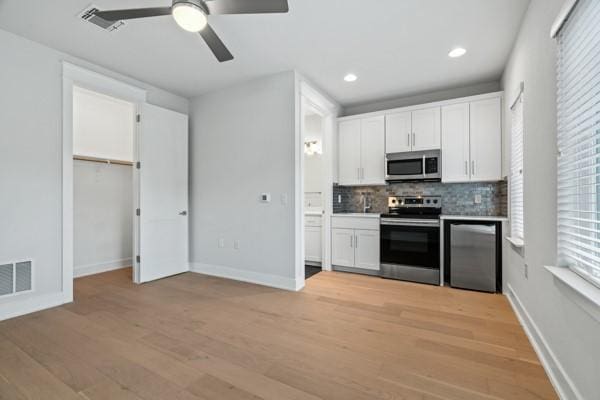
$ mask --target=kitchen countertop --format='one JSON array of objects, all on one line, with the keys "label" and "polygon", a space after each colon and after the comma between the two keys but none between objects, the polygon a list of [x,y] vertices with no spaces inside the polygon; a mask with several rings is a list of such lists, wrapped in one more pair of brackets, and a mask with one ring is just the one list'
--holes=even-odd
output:
[{"label": "kitchen countertop", "polygon": [[456,215],[442,215],[441,214],[440,219],[460,220],[483,221],[507,221],[508,219],[507,217],[503,216],[478,216]]},{"label": "kitchen countertop", "polygon": [[343,216],[350,217],[359,217],[376,218],[380,218],[380,214],[376,213],[335,213],[331,216],[336,217],[345,217]]}]

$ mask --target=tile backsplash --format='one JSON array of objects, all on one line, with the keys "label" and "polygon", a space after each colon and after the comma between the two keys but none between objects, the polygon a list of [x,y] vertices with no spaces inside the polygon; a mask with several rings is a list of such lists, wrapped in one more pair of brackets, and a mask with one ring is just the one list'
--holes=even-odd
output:
[{"label": "tile backsplash", "polygon": [[[507,216],[507,183],[503,181],[490,183],[457,183],[423,182],[391,183],[385,186],[345,186],[333,185],[333,212],[363,212],[362,194],[369,196],[372,207],[369,212],[384,213],[388,212],[387,199],[391,195],[404,196],[426,195],[442,197],[442,213],[448,215],[471,215],[475,216],[498,215]],[[477,205],[474,200],[477,195],[481,196],[481,202]]]}]

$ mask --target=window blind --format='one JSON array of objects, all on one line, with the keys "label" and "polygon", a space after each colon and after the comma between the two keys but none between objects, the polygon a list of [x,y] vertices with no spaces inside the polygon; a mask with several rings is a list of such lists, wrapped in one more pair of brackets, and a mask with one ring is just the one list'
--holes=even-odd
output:
[{"label": "window blind", "polygon": [[558,228],[558,265],[567,266],[594,284],[600,287],[600,0],[580,0],[570,14],[557,36],[558,44],[557,78],[558,84],[557,102],[558,146],[557,176]]},{"label": "window blind", "polygon": [[523,95],[521,90],[517,98],[511,109],[511,160],[510,183],[510,207],[511,229],[511,238],[524,240],[524,221],[523,182],[523,134],[524,130],[523,115]]}]

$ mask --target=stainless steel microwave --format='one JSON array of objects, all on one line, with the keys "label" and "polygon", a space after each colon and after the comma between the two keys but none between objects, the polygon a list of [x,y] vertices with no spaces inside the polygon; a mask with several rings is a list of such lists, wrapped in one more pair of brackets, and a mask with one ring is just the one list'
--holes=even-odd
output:
[{"label": "stainless steel microwave", "polygon": [[400,153],[392,153],[386,154],[386,181],[392,182],[407,181],[441,181],[441,152],[438,150],[431,150],[429,151],[406,152]]}]

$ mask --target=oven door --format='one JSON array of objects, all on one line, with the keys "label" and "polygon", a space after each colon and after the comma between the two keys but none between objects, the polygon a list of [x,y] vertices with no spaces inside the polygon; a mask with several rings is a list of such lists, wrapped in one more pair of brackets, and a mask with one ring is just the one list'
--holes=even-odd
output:
[{"label": "oven door", "polygon": [[404,219],[382,219],[381,226],[380,246],[381,264],[389,264],[440,270],[440,233],[439,220],[430,220],[418,219],[414,220]]}]

